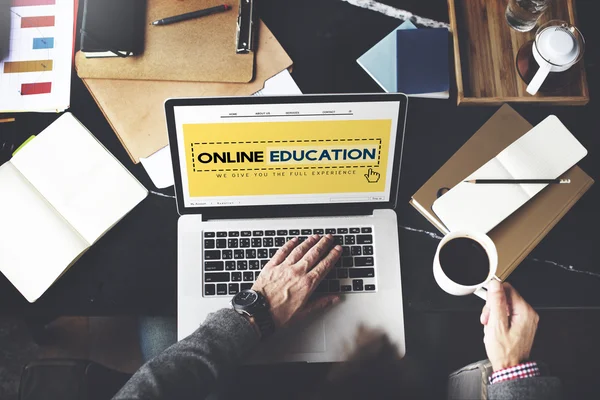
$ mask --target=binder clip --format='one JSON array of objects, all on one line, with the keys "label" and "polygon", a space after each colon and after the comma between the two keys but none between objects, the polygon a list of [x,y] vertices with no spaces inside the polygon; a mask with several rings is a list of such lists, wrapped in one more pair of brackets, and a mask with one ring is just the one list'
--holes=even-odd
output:
[{"label": "binder clip", "polygon": [[256,40],[255,35],[255,17],[254,0],[240,0],[238,13],[236,42],[236,53],[241,54],[248,53],[255,50],[255,44]]}]

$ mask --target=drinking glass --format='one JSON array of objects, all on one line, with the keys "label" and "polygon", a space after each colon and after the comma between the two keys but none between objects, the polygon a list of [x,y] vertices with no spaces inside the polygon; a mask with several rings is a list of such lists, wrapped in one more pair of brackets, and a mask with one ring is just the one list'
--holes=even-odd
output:
[{"label": "drinking glass", "polygon": [[505,15],[508,25],[515,30],[522,32],[526,32],[532,30],[536,25],[539,18],[549,6],[551,4],[551,0],[510,0],[506,9]]}]

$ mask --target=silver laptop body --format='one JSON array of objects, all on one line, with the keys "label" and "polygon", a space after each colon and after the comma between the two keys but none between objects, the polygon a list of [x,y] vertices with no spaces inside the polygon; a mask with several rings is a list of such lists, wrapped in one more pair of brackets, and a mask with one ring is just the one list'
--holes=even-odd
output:
[{"label": "silver laptop body", "polygon": [[[397,218],[394,210],[397,198],[407,104],[407,96],[400,94],[349,95],[168,99],[165,105],[175,179],[175,189],[180,217],[178,224],[178,340],[194,332],[210,313],[230,306],[230,298],[238,291],[250,287],[271,255],[283,242],[292,237],[331,233],[344,248],[344,257],[314,293],[340,293],[343,301],[323,312],[279,331],[262,343],[248,362],[253,363],[344,361],[351,355],[360,328],[385,333],[397,347],[401,357],[405,354],[404,326]],[[242,181],[246,167],[247,171],[296,172],[304,168],[313,175],[328,168],[353,171],[370,184],[381,184],[369,175],[376,171],[382,172],[382,193],[326,193],[301,195],[275,194],[277,188],[267,188],[272,193],[263,195],[197,196],[199,192],[215,193],[236,191],[234,176]],[[298,148],[298,140],[264,140],[268,164],[249,149],[246,156],[240,156],[241,142],[227,141],[229,129],[233,138],[242,127],[224,124],[266,124],[277,122],[278,130],[287,126],[313,136]],[[331,121],[337,131],[325,140],[317,139],[311,125],[302,123]],[[352,139],[336,139],[348,127],[348,136],[355,129],[371,130],[356,124],[375,124],[373,131]],[[228,173],[233,181],[222,188],[207,184],[219,173]],[[263,146],[248,135],[244,146]],[[327,157],[342,158],[346,159],[332,167]],[[385,126],[390,126],[386,156]],[[339,140],[348,140],[344,151]],[[286,162],[288,156],[302,160]],[[379,163],[387,157],[386,166]],[[214,150],[231,149],[228,153]],[[377,157],[371,157],[378,148]],[[341,177],[337,179],[360,179]]]}]

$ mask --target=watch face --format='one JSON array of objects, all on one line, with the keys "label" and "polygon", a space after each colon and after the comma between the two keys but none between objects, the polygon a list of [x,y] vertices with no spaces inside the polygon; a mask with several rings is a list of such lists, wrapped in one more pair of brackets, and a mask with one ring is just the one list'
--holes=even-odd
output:
[{"label": "watch face", "polygon": [[234,301],[236,305],[243,306],[248,306],[252,304],[258,299],[258,295],[255,292],[251,291],[242,291],[235,296]]}]

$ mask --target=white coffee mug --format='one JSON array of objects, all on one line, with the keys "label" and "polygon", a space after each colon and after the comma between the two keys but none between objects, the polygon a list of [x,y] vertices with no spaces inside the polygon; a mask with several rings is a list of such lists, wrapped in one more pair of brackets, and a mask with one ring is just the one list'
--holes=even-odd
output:
[{"label": "white coffee mug", "polygon": [[[472,231],[461,230],[448,233],[440,242],[434,258],[433,269],[434,278],[441,289],[452,295],[458,296],[462,296],[471,294],[475,294],[485,300],[486,298],[486,286],[488,282],[495,278],[498,264],[498,255],[496,247],[493,241],[486,234]],[[444,272],[440,263],[440,251],[445,244],[450,241],[458,238],[469,238],[479,243],[487,253],[489,264],[489,271],[485,280],[477,285],[466,286],[458,283],[450,279]]]},{"label": "white coffee mug", "polygon": [[585,46],[585,42],[581,33],[576,27],[564,21],[552,20],[541,26],[538,30],[532,48],[532,52],[535,59],[539,66],[539,69],[527,87],[526,91],[532,95],[536,94],[545,80],[551,72],[562,72],[567,70],[581,59],[583,55]]}]

